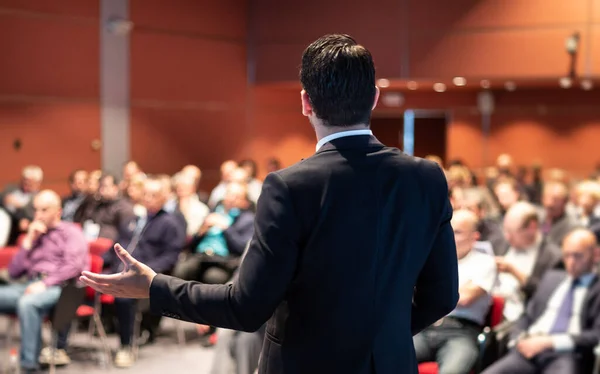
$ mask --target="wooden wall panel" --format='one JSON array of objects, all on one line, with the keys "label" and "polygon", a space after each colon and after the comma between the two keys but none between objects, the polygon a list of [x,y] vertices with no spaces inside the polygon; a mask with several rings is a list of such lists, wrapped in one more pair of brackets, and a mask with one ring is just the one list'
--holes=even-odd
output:
[{"label": "wooden wall panel", "polygon": [[468,33],[451,33],[444,35],[430,35],[420,34],[410,38],[410,73],[413,78],[427,78],[431,77],[446,78],[457,76],[488,78],[499,77],[524,78],[547,77],[558,77],[566,75],[569,70],[569,58],[564,48],[565,38],[573,32],[570,28],[548,30],[511,30],[492,32]]},{"label": "wooden wall panel", "polygon": [[[44,169],[44,187],[55,189],[62,193],[68,189],[66,181],[69,173],[76,168],[95,169],[100,166],[100,152],[92,150],[91,141],[100,138],[99,119],[99,108],[96,102],[43,101],[0,101],[0,157],[3,161],[0,176],[0,186],[19,180],[21,168],[29,164],[37,164]],[[13,149],[13,142],[18,139],[22,142],[19,150]]]},{"label": "wooden wall panel", "polygon": [[184,36],[134,32],[131,41],[131,94],[133,100],[164,100],[174,102],[224,102],[234,101],[239,102],[245,98],[246,79],[245,45],[228,43],[200,38],[188,38]]},{"label": "wooden wall panel", "polygon": [[187,164],[197,164],[203,171],[203,182],[205,186],[212,187],[218,183],[219,176],[218,172],[220,163],[230,158],[238,159],[238,152],[244,147],[245,135],[245,112],[239,108],[231,108],[213,111],[181,108],[157,108],[133,107],[131,111],[132,141],[132,158],[141,164],[143,169],[151,173],[166,173],[173,174]]},{"label": "wooden wall panel", "polygon": [[[91,142],[100,138],[99,111],[99,35],[98,30],[99,2],[94,0],[87,1],[65,0],[58,1],[0,0],[0,48],[2,55],[0,62],[0,157],[3,161],[0,176],[0,187],[19,180],[22,167],[29,164],[39,164],[45,172],[44,187],[53,189],[62,194],[68,190],[67,176],[75,168],[96,169],[100,164],[100,153],[92,149]],[[13,146],[15,140],[21,141],[21,148],[17,150]]]},{"label": "wooden wall panel", "polygon": [[245,43],[247,28],[247,0],[178,0],[170,2],[165,2],[161,0],[130,0],[130,11],[138,29],[169,33],[188,34],[191,38],[200,36],[219,40]]},{"label": "wooden wall panel", "polygon": [[408,0],[409,26],[411,32],[435,32],[441,30],[469,30],[499,28],[551,28],[559,26],[564,26],[586,22],[588,7],[590,0],[572,0],[568,1],[556,0],[529,0],[525,1],[517,0],[457,0],[450,2],[442,2],[435,0]]},{"label": "wooden wall panel", "polygon": [[578,66],[580,70],[584,67],[583,62],[590,52],[583,46],[589,39],[595,50],[600,41],[596,34],[588,36],[591,23],[600,16],[600,0],[527,0],[462,0],[443,2],[435,0],[378,1],[350,4],[338,0],[317,4],[316,0],[294,3],[271,0],[257,0],[250,16],[251,45],[255,52],[252,56],[257,66],[257,82],[292,81],[297,79],[297,64],[293,56],[299,56],[308,43],[325,33],[342,32],[350,33],[371,50],[378,65],[378,76],[382,78],[434,80],[457,76],[463,76],[482,79],[492,77],[506,80],[524,78],[536,78],[557,79],[568,71],[569,60],[564,46],[566,38],[576,31],[582,32],[582,44]]},{"label": "wooden wall panel", "polygon": [[63,16],[67,16],[81,18],[89,18],[98,19],[100,10],[99,4],[99,0],[62,0],[50,1],[28,0],[0,0],[0,13],[19,13],[44,18],[58,15]]},{"label": "wooden wall panel", "polygon": [[3,52],[0,61],[0,94],[37,95],[79,97],[99,97],[99,42],[97,22],[78,23],[69,21],[63,22],[45,18],[33,18],[10,15],[0,13],[0,48]]}]

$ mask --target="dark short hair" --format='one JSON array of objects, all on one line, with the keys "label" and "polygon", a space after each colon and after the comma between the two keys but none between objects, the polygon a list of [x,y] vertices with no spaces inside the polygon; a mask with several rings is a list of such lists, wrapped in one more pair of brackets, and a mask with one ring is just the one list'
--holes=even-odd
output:
[{"label": "dark short hair", "polygon": [[108,179],[112,180],[112,181],[114,185],[118,185],[120,181],[118,179],[114,174],[106,172],[103,172],[100,178],[99,179],[99,183],[101,183],[105,180]]},{"label": "dark short hair", "polygon": [[358,44],[352,37],[342,34],[325,35],[310,44],[303,53],[300,74],[300,80],[316,115],[327,126],[349,126],[364,123],[369,123],[376,92],[375,81],[375,68],[371,53],[364,47]]},{"label": "dark short hair", "polygon": [[256,162],[252,159],[243,159],[245,160],[241,160],[238,164],[239,167],[243,167],[248,166],[251,168],[251,172],[249,176],[249,177],[254,178],[256,178],[258,171],[258,167]]}]

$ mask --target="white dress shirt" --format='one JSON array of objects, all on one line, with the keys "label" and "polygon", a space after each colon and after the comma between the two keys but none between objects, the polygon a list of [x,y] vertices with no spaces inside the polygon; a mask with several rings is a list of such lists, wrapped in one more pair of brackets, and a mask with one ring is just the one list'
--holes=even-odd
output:
[{"label": "white dress shirt", "polygon": [[351,136],[366,135],[372,135],[372,131],[368,129],[362,129],[360,130],[352,130],[337,132],[324,137],[317,142],[316,148],[316,152],[325,144],[335,139]]},{"label": "white dress shirt", "polygon": [[[555,351],[564,352],[568,352],[574,350],[574,343],[570,335],[577,335],[581,333],[581,315],[585,299],[590,286],[596,275],[592,273],[580,277],[578,286],[576,286],[573,297],[573,307],[567,332],[563,334],[553,334],[552,337]],[[549,300],[545,311],[535,323],[528,330],[529,335],[548,335],[550,332],[557,318],[559,311],[571,285],[573,280],[572,276],[567,276],[559,285],[554,292]]]},{"label": "white dress shirt", "polygon": [[[506,272],[500,272],[498,276],[498,283],[493,293],[505,298],[504,316],[507,320],[512,321],[516,320],[524,311],[524,296],[521,290],[521,285],[518,279],[511,274]],[[531,276],[538,256],[541,242],[541,236],[532,247],[520,250],[510,247],[503,259],[517,268],[516,269],[528,278]]]},{"label": "white dress shirt", "polygon": [[470,282],[484,290],[486,294],[473,301],[469,306],[458,306],[448,315],[454,317],[463,318],[477,323],[482,326],[484,325],[486,316],[490,307],[491,297],[490,293],[495,284],[497,268],[493,255],[481,252],[474,248],[465,256],[458,261],[459,288]]}]

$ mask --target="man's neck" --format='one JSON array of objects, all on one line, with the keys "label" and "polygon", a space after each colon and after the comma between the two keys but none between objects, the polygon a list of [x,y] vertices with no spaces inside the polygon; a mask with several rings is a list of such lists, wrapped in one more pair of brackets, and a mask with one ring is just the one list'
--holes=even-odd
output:
[{"label": "man's neck", "polygon": [[316,133],[317,141],[319,141],[325,137],[336,133],[355,130],[368,130],[369,126],[366,124],[356,124],[358,125],[346,126],[332,126],[314,125],[315,133]]}]

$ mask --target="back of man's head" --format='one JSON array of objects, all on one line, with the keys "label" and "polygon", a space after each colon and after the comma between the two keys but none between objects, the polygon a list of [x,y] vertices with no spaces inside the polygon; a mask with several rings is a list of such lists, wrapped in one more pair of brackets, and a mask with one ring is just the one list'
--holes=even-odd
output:
[{"label": "back of man's head", "polygon": [[370,53],[366,48],[358,44],[351,36],[335,34],[323,36],[309,45],[303,53],[300,80],[316,115],[322,121],[324,126],[349,126],[369,123],[371,113],[376,95],[374,62]]}]

